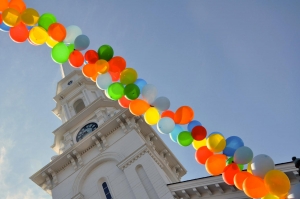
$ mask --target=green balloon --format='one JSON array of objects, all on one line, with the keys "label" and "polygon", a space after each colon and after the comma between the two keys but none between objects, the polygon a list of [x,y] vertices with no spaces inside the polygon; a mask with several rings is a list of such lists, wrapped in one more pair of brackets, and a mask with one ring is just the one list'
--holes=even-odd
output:
[{"label": "green balloon", "polygon": [[56,18],[53,14],[49,13],[44,13],[44,14],[40,16],[38,23],[39,26],[45,28],[43,29],[48,30],[49,26],[52,24],[57,22]]},{"label": "green balloon", "polygon": [[70,44],[69,46],[68,44],[69,53],[71,54],[75,49],[75,45],[74,44]]},{"label": "green balloon", "polygon": [[112,83],[108,88],[108,93],[110,97],[114,100],[117,100],[123,97],[124,95],[124,88],[123,84],[122,84],[118,82],[114,82],[116,83]]},{"label": "green balloon", "polygon": [[[234,157],[229,157],[231,158],[228,158],[226,162],[226,166],[234,162],[233,159],[234,161]],[[238,164],[239,169],[242,171],[244,169],[244,165],[242,164]]]},{"label": "green balloon", "polygon": [[179,144],[179,145],[187,147],[185,146],[187,146],[191,145],[194,139],[193,138],[190,132],[186,131],[181,132],[178,136],[177,139],[177,140]]},{"label": "green balloon", "polygon": [[138,98],[140,94],[140,90],[138,86],[135,84],[128,84],[127,86],[126,84],[124,91],[126,98],[130,100],[134,100]]},{"label": "green balloon", "polygon": [[98,54],[100,59],[104,59],[104,60],[108,61],[113,57],[114,53],[113,48],[111,46],[107,45],[102,45],[98,50]]},{"label": "green balloon", "polygon": [[61,64],[67,61],[68,61],[69,56],[70,54],[69,49],[63,42],[59,42],[61,43],[57,43],[52,49],[51,54],[52,59],[57,63]]}]

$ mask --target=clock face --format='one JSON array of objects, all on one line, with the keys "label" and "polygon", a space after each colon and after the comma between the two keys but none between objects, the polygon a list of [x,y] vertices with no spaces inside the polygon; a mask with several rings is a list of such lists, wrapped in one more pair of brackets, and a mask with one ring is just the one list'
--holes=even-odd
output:
[{"label": "clock face", "polygon": [[88,124],[87,124],[83,127],[82,128],[78,133],[76,137],[76,140],[77,142],[81,140],[81,138],[82,140],[84,136],[90,133],[99,127],[98,126],[96,123],[90,123]]}]

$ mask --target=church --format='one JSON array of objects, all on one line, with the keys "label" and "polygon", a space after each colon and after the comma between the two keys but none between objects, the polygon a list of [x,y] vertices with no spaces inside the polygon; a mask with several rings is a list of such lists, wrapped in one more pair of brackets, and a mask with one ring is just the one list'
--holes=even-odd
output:
[{"label": "church", "polygon": [[[97,88],[94,82],[84,77],[80,70],[76,70],[67,64],[61,65],[62,79],[57,85],[55,100],[56,106],[52,112],[62,121],[62,125],[54,131],[54,142],[51,148],[58,154],[51,158],[51,162],[32,175],[30,179],[55,199],[186,199],[198,199],[202,198],[219,199],[244,199],[249,198],[234,186],[227,185],[220,176],[208,177],[184,181],[180,179],[188,172],[157,134],[155,130],[145,122],[142,117],[133,116],[128,109],[121,108],[117,102],[107,99],[103,91]],[[276,165],[276,169],[284,171],[290,179],[292,185],[298,183],[300,178],[294,164],[290,162]]]}]

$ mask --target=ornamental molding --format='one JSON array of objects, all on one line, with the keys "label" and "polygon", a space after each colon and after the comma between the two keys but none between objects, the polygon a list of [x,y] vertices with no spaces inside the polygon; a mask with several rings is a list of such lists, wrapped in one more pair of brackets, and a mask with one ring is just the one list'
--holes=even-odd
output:
[{"label": "ornamental molding", "polygon": [[120,168],[122,170],[126,169],[129,166],[145,154],[148,153],[158,165],[162,168],[164,167],[162,162],[157,157],[146,145],[143,145],[137,150],[133,153],[118,164],[117,163],[118,168]]}]

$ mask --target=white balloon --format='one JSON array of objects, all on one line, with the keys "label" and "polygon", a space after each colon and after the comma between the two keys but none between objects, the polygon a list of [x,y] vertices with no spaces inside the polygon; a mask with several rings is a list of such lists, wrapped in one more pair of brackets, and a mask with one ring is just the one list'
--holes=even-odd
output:
[{"label": "white balloon", "polygon": [[96,84],[98,88],[102,90],[106,90],[109,86],[111,83],[112,85],[112,79],[109,73],[104,73],[106,74],[102,74],[98,75],[97,79],[96,80]]},{"label": "white balloon", "polygon": [[172,132],[175,127],[175,123],[172,119],[168,117],[163,117],[165,118],[161,118],[157,124],[157,128],[160,133],[164,134],[168,134]]},{"label": "white balloon", "polygon": [[300,183],[293,185],[289,193],[288,198],[289,199],[299,199],[300,197]]},{"label": "white balloon", "polygon": [[272,158],[267,155],[263,154],[261,154],[254,157],[251,164],[251,168],[253,175],[263,178],[268,171],[273,170],[275,169],[275,165],[273,160],[272,159]]},{"label": "white balloon", "polygon": [[78,26],[72,25],[70,27],[69,25],[66,29],[67,33],[65,40],[64,38],[64,43],[69,44],[70,44],[74,43],[75,39],[80,35],[82,35],[82,31]]},{"label": "white balloon", "polygon": [[157,90],[155,86],[150,84],[148,84],[144,86],[141,93],[143,98],[144,99],[150,104],[152,104],[154,101],[157,95]]}]

